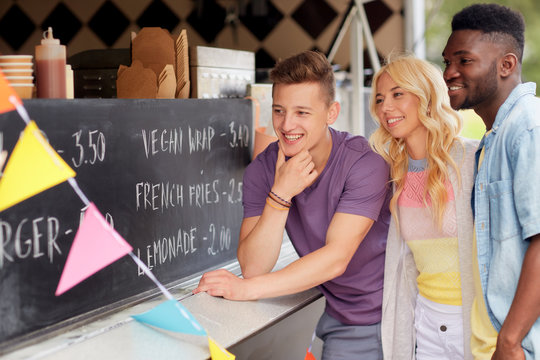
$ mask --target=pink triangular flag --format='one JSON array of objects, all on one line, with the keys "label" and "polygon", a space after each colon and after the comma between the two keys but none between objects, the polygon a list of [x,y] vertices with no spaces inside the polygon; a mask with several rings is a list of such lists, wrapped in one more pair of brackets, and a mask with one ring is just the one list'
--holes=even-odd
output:
[{"label": "pink triangular flag", "polygon": [[76,234],[65,264],[55,295],[58,296],[105,267],[132,251],[132,247],[109,225],[93,203],[90,203],[85,213],[83,221]]}]

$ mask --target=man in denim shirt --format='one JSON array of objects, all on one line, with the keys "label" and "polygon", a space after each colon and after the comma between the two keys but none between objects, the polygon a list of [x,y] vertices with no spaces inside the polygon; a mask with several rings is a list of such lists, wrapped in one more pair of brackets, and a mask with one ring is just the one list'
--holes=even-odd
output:
[{"label": "man in denim shirt", "polygon": [[536,83],[521,83],[521,66],[524,44],[524,23],[521,14],[496,4],[475,4],[464,9],[455,15],[452,22],[452,33],[443,52],[446,67],[444,73],[452,105],[456,109],[473,109],[484,121],[487,131],[482,140],[477,155],[477,172],[473,196],[478,266],[473,268],[477,281],[477,295],[472,311],[472,331],[471,348],[476,359],[540,359],[540,281],[537,277],[540,273],[540,99],[535,97]]}]

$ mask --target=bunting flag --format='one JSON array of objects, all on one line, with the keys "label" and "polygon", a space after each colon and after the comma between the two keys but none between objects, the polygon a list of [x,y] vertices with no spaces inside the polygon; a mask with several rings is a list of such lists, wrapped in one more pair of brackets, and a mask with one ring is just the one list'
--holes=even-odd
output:
[{"label": "bunting flag", "polygon": [[109,225],[93,203],[90,203],[84,215],[83,221],[76,234],[60,279],[55,295],[58,296],[105,267],[132,251],[132,247]]},{"label": "bunting flag", "polygon": [[173,299],[171,299],[142,314],[131,316],[137,321],[167,330],[181,333],[185,333],[204,336],[206,332],[202,326],[197,321],[189,312],[186,308],[177,301]]},{"label": "bunting flag", "polygon": [[26,199],[63,182],[76,175],[75,173],[54,150],[43,136],[33,120],[26,127],[22,135],[17,142],[15,147],[5,167],[2,178],[0,180],[0,212]]},{"label": "bunting flag", "polygon": [[209,336],[208,338],[211,357],[212,360],[234,360],[235,356],[219,345]]},{"label": "bunting flag", "polygon": [[0,69],[0,113],[11,111],[16,109],[16,105],[23,105],[19,97],[12,87],[10,86],[8,81],[5,79],[4,75]]},{"label": "bunting flag", "polygon": [[316,329],[313,330],[310,346],[307,348],[306,353],[304,360],[316,360],[315,356],[312,354],[311,350],[316,337]]},{"label": "bunting flag", "polygon": [[309,349],[307,349],[305,359],[303,360],[316,360],[315,356],[313,355]]}]

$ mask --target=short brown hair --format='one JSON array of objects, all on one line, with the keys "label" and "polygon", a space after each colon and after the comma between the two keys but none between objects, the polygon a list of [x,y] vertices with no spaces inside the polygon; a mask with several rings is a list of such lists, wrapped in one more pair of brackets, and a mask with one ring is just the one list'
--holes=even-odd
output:
[{"label": "short brown hair", "polygon": [[307,82],[314,82],[319,83],[321,90],[327,98],[327,105],[329,105],[335,100],[335,82],[333,70],[331,64],[322,53],[315,51],[305,51],[290,57],[277,63],[270,73],[270,78],[273,84],[297,84]]}]

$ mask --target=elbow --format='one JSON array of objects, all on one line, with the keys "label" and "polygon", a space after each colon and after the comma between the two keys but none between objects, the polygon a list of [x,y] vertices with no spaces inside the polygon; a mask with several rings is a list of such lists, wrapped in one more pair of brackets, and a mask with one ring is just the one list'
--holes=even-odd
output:
[{"label": "elbow", "polygon": [[336,271],[336,277],[340,276],[344,274],[347,268],[348,263],[343,263],[339,265],[337,270]]},{"label": "elbow", "polygon": [[259,276],[272,272],[273,267],[266,267],[270,265],[261,264],[261,261],[257,261],[253,259],[247,259],[247,261],[241,261],[239,258],[239,263],[242,276],[245,279],[253,278]]},{"label": "elbow", "polygon": [[265,273],[264,269],[262,269],[255,263],[251,261],[244,261],[239,257],[238,256],[238,261],[239,263],[242,276],[245,279],[253,278],[253,277],[261,275]]},{"label": "elbow", "polygon": [[[237,252],[237,258],[243,278],[247,279],[262,275],[271,272],[273,267],[265,267],[264,263],[256,259],[252,256],[250,254],[244,253],[239,248]],[[271,265],[266,265],[267,266]]]},{"label": "elbow", "polygon": [[340,276],[344,274],[346,270],[349,262],[343,259],[340,259],[337,261],[329,267],[328,271],[329,279],[327,280],[330,280]]},{"label": "elbow", "polygon": [[237,259],[240,266],[241,273],[243,278],[247,279],[254,276],[255,271],[253,267],[253,263],[250,261],[249,257],[244,256],[240,248],[240,246],[237,251]]},{"label": "elbow", "polygon": [[248,279],[254,277],[254,271],[251,270],[249,266],[243,265],[240,262],[240,267],[242,276],[244,279]]},{"label": "elbow", "polygon": [[253,266],[247,267],[249,266],[244,266],[240,265],[242,276],[244,279],[248,279],[268,273],[268,271]]}]

